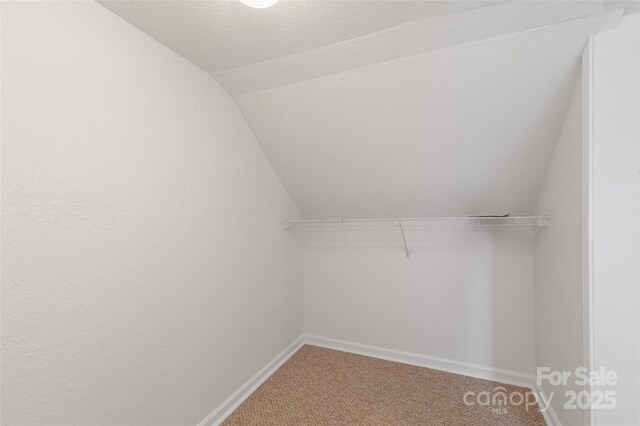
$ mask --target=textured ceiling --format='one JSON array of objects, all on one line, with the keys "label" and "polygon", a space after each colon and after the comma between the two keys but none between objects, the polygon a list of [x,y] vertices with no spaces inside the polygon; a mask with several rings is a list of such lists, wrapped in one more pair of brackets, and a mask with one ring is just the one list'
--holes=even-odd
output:
[{"label": "textured ceiling", "polygon": [[107,1],[102,4],[210,73],[236,100],[279,176],[306,218],[531,213],[579,72],[580,56],[589,36],[596,32],[606,13],[607,2],[591,1],[281,1],[270,9],[251,9],[237,1]]},{"label": "textured ceiling", "polygon": [[308,1],[283,0],[268,9],[253,9],[237,1],[183,0],[169,1],[159,0],[133,1],[105,0],[100,3],[210,73],[256,63],[355,38],[402,24],[416,19],[447,14],[489,5],[498,1],[360,1],[330,0]]},{"label": "textured ceiling", "polygon": [[524,31],[601,13],[604,7],[601,2],[545,1],[526,1],[501,3],[444,15],[427,17],[353,39],[234,69],[213,73],[214,78],[233,96],[298,82],[378,63],[386,62],[435,50],[511,33]]}]

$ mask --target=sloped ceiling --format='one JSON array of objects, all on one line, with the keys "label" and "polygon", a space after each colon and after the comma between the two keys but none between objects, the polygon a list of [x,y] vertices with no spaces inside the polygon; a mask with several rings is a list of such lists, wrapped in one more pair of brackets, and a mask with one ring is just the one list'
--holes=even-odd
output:
[{"label": "sloped ceiling", "polygon": [[380,217],[483,214],[531,214],[578,76],[581,54],[589,36],[596,32],[606,10],[600,1],[534,1],[528,2],[282,1],[268,10],[253,10],[235,1],[157,2],[106,1],[104,5],[211,73],[235,98],[279,176],[305,218],[354,217]]},{"label": "sloped ceiling", "polygon": [[297,1],[283,0],[268,9],[253,9],[235,0],[210,1],[206,0],[164,0],[118,1],[107,0],[100,3],[201,67],[211,73],[266,61],[380,31],[420,18],[443,15],[472,9],[496,3],[498,1],[411,1],[397,0],[387,1],[301,0]]}]

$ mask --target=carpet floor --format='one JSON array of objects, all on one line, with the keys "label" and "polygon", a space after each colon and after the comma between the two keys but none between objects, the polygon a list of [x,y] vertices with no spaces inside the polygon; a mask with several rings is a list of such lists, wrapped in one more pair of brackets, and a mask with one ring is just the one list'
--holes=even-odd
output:
[{"label": "carpet floor", "polygon": [[[528,389],[475,378],[307,345],[304,345],[226,419],[223,426],[247,425],[510,425],[544,426],[545,422],[537,406],[526,408],[517,393],[526,398]],[[500,405],[485,405],[500,391],[511,397],[511,403]],[[474,405],[465,404],[464,397],[468,391],[467,401]]]}]

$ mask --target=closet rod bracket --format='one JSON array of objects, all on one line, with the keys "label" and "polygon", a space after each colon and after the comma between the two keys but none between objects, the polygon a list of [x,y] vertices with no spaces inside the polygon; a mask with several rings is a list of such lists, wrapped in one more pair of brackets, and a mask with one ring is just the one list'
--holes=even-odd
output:
[{"label": "closet rod bracket", "polygon": [[403,242],[404,246],[405,254],[407,258],[408,258],[410,254],[408,248],[404,231],[403,227],[402,222],[401,220],[398,220],[398,224],[400,229]]}]

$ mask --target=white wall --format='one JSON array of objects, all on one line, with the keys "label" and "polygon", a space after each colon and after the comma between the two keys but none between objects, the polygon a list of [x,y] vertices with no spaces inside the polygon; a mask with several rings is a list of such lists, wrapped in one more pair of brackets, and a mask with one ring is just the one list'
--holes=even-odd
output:
[{"label": "white wall", "polygon": [[[537,367],[548,367],[552,370],[573,371],[583,364],[583,352],[582,323],[583,319],[582,240],[582,126],[581,79],[577,77],[572,100],[547,171],[546,177],[537,201],[536,214],[551,216],[549,227],[536,232],[534,248],[534,302],[535,324],[535,358]],[[553,410],[564,425],[582,425],[584,414],[582,410],[564,410],[566,399],[564,393],[567,389],[582,390],[571,381],[567,387],[550,385],[547,380],[541,384],[546,396],[550,397]]]},{"label": "white wall", "polygon": [[612,389],[616,391],[617,403],[615,410],[594,410],[596,425],[640,425],[640,319],[640,13],[624,17],[619,28],[595,35],[593,47],[592,196],[592,224],[594,308],[594,367],[602,366],[617,373],[620,381]]},{"label": "white wall", "polygon": [[369,229],[352,227],[318,232],[310,231],[305,234],[305,332],[315,335],[444,358],[451,360],[531,374],[533,369],[532,237],[530,230],[478,229],[406,227],[407,242],[412,255],[405,257],[398,227]]},{"label": "white wall", "polygon": [[299,235],[282,231],[279,220],[299,214],[266,159],[233,101],[207,74],[94,2],[2,2],[2,424],[196,424],[303,331],[302,242]]}]

